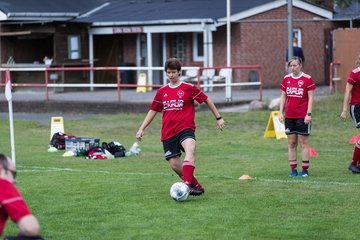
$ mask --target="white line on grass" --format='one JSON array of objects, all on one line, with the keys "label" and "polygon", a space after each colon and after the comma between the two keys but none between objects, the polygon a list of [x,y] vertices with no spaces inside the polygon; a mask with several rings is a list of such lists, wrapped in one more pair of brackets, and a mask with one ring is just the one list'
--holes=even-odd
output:
[{"label": "white line on grass", "polygon": [[99,170],[87,170],[81,169],[63,168],[49,167],[31,166],[17,166],[17,168],[32,168],[30,169],[22,169],[17,171],[20,172],[74,172],[91,173],[95,173],[112,174],[131,175],[148,175],[150,176],[154,175],[159,175],[164,176],[164,175],[168,176],[172,176],[171,174],[161,173],[144,173],[138,172],[134,173],[126,172],[119,172]]},{"label": "white line on grass", "polygon": [[[110,174],[131,175],[155,176],[173,176],[173,174],[159,173],[153,173],[155,172],[150,173],[134,172],[135,173],[127,172],[120,172],[92,170],[75,169],[69,168],[44,167],[37,166],[17,166],[17,168],[31,168],[29,169],[22,169],[17,172],[71,172],[94,173]],[[327,185],[350,186],[360,186],[360,183],[343,182],[327,181],[320,181],[292,179],[293,180],[271,179],[258,178],[254,177],[253,180],[262,182],[293,183],[311,184],[316,185]],[[227,176],[208,176],[200,175],[201,177],[206,178],[223,178],[228,179],[237,180],[237,177]]]},{"label": "white line on grass", "polygon": [[297,180],[299,179],[289,180],[271,179],[255,178],[255,180],[263,182],[270,182],[289,183],[302,183],[306,184],[323,185],[330,185],[349,186],[360,186],[360,183],[342,182],[326,181],[322,181],[304,180]]}]

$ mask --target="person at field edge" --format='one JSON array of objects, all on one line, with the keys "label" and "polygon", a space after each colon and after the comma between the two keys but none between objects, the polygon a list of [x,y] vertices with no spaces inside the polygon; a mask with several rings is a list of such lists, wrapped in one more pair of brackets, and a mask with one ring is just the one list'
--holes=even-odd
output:
[{"label": "person at field edge", "polygon": [[[195,100],[200,104],[205,102],[213,114],[217,124],[217,127],[221,130],[225,127],[225,123],[211,99],[195,85],[184,82],[179,79],[181,70],[181,63],[175,58],[170,58],[165,63],[164,69],[168,79],[169,83],[158,90],[150,107],[150,109],[136,134],[136,138],[141,141],[145,130],[155,117],[158,112],[163,112],[162,123],[161,139],[163,146],[165,158],[174,172],[190,187],[190,195],[200,195],[204,193],[204,188],[197,180],[194,175],[195,167],[195,156],[196,144],[195,131],[196,127],[194,119],[195,115]],[[181,152],[185,153],[184,161],[180,161]]]},{"label": "person at field edge", "polygon": [[15,185],[16,179],[16,168],[11,159],[0,153],[0,236],[2,235],[4,227],[8,217],[10,217],[13,222],[15,222],[19,230],[18,236],[14,237],[7,237],[4,239],[44,239],[39,235],[40,231],[40,227],[38,222],[34,215],[32,214],[24,200]]},{"label": "person at field edge", "polygon": [[[298,40],[295,36],[292,41],[293,49],[293,56],[296,56],[300,58],[302,62],[302,66],[303,65],[305,61],[305,57],[303,53],[303,49],[302,48],[298,46]],[[287,69],[288,63],[288,49],[286,52],[285,72],[288,72],[288,67]]]},{"label": "person at field edge", "polygon": [[[348,106],[350,105],[350,115],[354,122],[356,128],[360,129],[360,54],[356,62],[357,67],[350,72],[346,85],[343,103],[343,110],[341,114],[340,113],[340,118],[345,122],[347,117]],[[359,169],[360,159],[360,141],[359,139],[354,148],[352,160],[350,164],[348,169],[354,173],[360,173],[360,167]]]},{"label": "person at field edge", "polygon": [[[290,176],[293,177],[298,176],[305,177],[309,176],[308,170],[310,165],[309,156],[309,137],[311,129],[312,111],[314,96],[314,90],[316,86],[311,76],[301,71],[302,67],[302,62],[301,58],[295,56],[288,61],[288,66],[291,70],[291,73],[285,76],[280,86],[281,94],[279,117],[280,122],[285,122],[285,131],[288,141],[288,154],[291,170]],[[297,151],[298,141],[301,145],[302,163],[302,170],[300,174],[298,174],[297,167]],[[285,109],[285,120],[283,114]]]}]

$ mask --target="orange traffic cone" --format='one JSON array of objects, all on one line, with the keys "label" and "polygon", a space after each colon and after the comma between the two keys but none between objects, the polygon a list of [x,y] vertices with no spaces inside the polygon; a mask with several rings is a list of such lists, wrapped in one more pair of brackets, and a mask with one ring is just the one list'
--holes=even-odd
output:
[{"label": "orange traffic cone", "polygon": [[312,157],[317,157],[318,155],[318,154],[315,150],[314,148],[310,147],[309,148],[309,155]]},{"label": "orange traffic cone", "polygon": [[358,135],[355,135],[350,139],[349,144],[356,144],[360,138]]}]

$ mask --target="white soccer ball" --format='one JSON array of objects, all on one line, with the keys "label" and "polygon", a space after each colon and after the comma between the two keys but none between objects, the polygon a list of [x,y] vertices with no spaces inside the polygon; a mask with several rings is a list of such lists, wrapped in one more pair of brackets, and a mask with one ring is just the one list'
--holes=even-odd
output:
[{"label": "white soccer ball", "polygon": [[185,183],[181,182],[177,182],[173,184],[170,189],[170,196],[176,201],[184,201],[188,198],[190,190],[189,188]]}]

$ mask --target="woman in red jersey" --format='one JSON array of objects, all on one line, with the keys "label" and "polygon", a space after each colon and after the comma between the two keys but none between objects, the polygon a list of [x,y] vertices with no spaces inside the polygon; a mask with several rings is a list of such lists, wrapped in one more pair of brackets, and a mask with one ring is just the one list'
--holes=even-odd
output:
[{"label": "woman in red jersey", "polygon": [[[290,176],[293,177],[298,176],[305,177],[309,176],[308,169],[310,165],[309,158],[309,137],[311,129],[312,111],[314,96],[314,90],[316,87],[312,78],[301,71],[302,67],[302,60],[298,57],[294,56],[288,63],[292,73],[285,76],[280,86],[282,91],[280,105],[279,121],[285,122],[285,131],[288,141],[288,154],[291,170]],[[300,143],[302,156],[302,170],[300,174],[298,174],[297,167],[297,150],[298,142]],[[284,118],[284,109],[285,111],[285,119]]]},{"label": "woman in red jersey", "polygon": [[[200,195],[204,193],[204,189],[194,176],[195,164],[195,154],[196,144],[195,131],[196,127],[194,119],[195,115],[195,100],[200,104],[205,102],[213,114],[217,122],[217,127],[222,130],[225,125],[223,120],[217,109],[211,99],[205,94],[195,85],[184,82],[179,79],[181,70],[181,64],[176,58],[171,58],[166,61],[164,69],[169,80],[168,84],[159,89],[155,96],[149,111],[135,136],[139,141],[143,137],[145,129],[152,121],[158,112],[163,112],[162,121],[161,141],[163,142],[164,155],[170,166],[178,175],[190,189],[190,195]],[[185,152],[185,156],[184,161],[180,161],[181,151]]]},{"label": "woman in red jersey", "polygon": [[[356,128],[360,129],[360,55],[356,62],[357,67],[350,72],[345,89],[344,99],[343,104],[343,110],[340,116],[343,121],[346,121],[347,115],[348,106],[350,105],[350,114],[354,122]],[[360,141],[359,139],[354,148],[352,161],[349,166],[349,170],[355,173],[360,173],[360,167],[359,169],[360,159]]]}]

